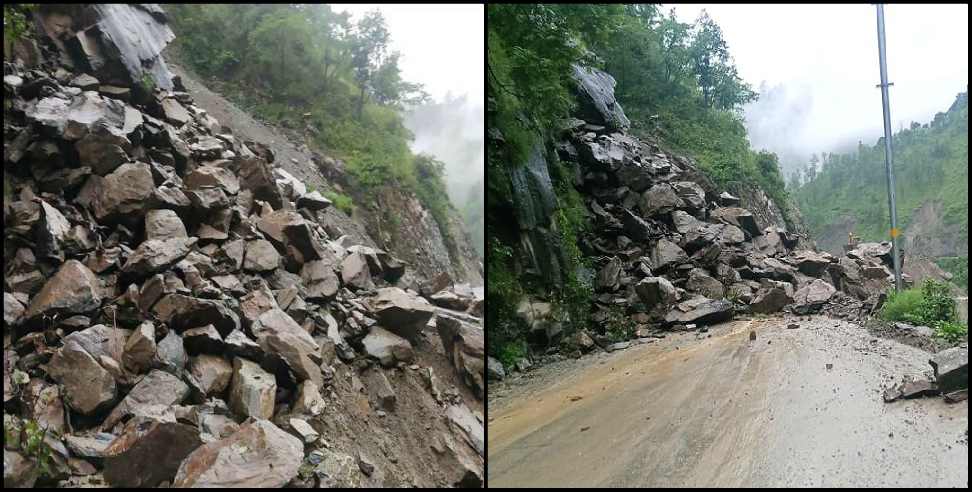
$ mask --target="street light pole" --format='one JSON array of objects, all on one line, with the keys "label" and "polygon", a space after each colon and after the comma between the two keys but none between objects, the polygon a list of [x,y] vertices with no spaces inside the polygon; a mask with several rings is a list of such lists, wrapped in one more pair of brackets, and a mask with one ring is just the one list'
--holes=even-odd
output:
[{"label": "street light pole", "polygon": [[887,79],[885,31],[883,4],[877,4],[877,21],[879,56],[881,84],[882,96],[885,142],[885,154],[891,227],[891,236],[895,285],[896,292],[902,289],[898,244],[898,235],[895,196],[895,185],[892,160],[892,141],[889,105],[888,87],[894,84],[889,84]]}]

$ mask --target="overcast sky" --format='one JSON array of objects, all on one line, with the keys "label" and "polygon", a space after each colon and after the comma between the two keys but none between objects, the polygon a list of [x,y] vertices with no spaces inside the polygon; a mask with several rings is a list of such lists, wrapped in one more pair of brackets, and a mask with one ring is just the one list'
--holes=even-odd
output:
[{"label": "overcast sky", "polygon": [[[879,71],[875,6],[868,4],[850,5],[663,5],[665,13],[673,6],[680,21],[693,22],[703,8],[720,25],[741,76],[756,89],[762,87],[767,97],[747,109],[747,124],[753,145],[792,156],[814,152],[842,150],[834,148],[856,143],[859,138],[871,146],[883,133]],[[968,89],[968,5],[893,5],[885,5],[888,77],[895,84],[889,89],[893,132],[913,121],[929,122],[937,111],[946,111],[958,93]]]},{"label": "overcast sky", "polygon": [[349,11],[352,15],[352,21],[357,21],[365,13],[376,8],[380,9],[384,16],[391,35],[392,49],[402,52],[400,67],[406,80],[425,84],[426,89],[437,101],[441,101],[450,91],[455,97],[467,93],[472,100],[484,101],[484,10],[483,4],[463,5],[354,4],[331,4],[334,11]]},{"label": "overcast sky", "polygon": [[391,36],[391,49],[401,51],[400,66],[404,80],[422,83],[437,104],[406,116],[405,125],[416,135],[412,145],[413,151],[430,153],[446,165],[447,190],[460,211],[475,192],[481,195],[484,172],[484,59],[485,12],[483,4],[465,5],[383,5],[366,4],[344,5],[332,4],[334,10],[351,12],[353,22],[376,7],[383,13]]}]

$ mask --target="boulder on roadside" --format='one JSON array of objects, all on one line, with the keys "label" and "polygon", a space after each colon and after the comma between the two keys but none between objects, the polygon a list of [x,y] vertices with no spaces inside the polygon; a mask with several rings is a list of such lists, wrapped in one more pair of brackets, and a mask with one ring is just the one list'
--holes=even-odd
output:
[{"label": "boulder on roadside", "polygon": [[960,347],[953,347],[934,354],[929,360],[929,363],[932,367],[934,371],[934,376],[940,390],[944,392],[950,392],[957,389],[968,388],[968,349]]}]

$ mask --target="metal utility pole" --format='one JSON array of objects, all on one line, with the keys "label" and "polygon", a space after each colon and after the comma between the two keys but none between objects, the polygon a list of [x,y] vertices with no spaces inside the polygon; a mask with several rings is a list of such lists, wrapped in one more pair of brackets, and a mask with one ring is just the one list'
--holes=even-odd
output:
[{"label": "metal utility pole", "polygon": [[901,290],[902,286],[898,245],[898,235],[895,196],[895,185],[892,160],[892,141],[889,105],[888,87],[894,84],[889,84],[887,79],[885,31],[883,4],[877,4],[877,25],[881,84],[877,86],[882,89],[882,97],[886,156],[885,154],[891,226],[891,236],[895,284],[896,292]]}]

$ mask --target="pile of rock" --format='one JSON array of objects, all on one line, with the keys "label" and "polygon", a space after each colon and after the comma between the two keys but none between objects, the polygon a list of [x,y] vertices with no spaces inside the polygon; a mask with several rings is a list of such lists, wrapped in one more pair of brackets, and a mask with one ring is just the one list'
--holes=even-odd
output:
[{"label": "pile of rock", "polygon": [[[4,208],[4,422],[12,440],[4,450],[5,484],[34,485],[43,465],[15,444],[28,422],[45,429],[52,462],[42,471],[46,482],[95,484],[102,479],[115,487],[194,486],[259,487],[356,485],[368,467],[325,448],[323,414],[338,369],[368,371],[385,409],[392,410],[396,393],[380,369],[402,371],[436,340],[459,376],[480,399],[484,396],[485,363],[482,324],[482,294],[469,289],[436,289],[426,302],[418,293],[395,286],[406,265],[381,249],[354,244],[321,214],[331,203],[273,165],[268,149],[241,140],[195,104],[190,93],[168,90],[163,82],[143,98],[130,98],[132,87],[99,85],[99,79],[116,83],[164,72],[164,64],[124,64],[132,52],[172,40],[158,7],[122,5],[94,11],[99,29],[66,29],[56,39],[88,49],[110,45],[120,64],[95,64],[96,52],[66,50],[76,62],[54,71],[5,63],[4,91],[12,109],[4,112],[6,198]],[[435,389],[436,408],[453,431],[439,439],[453,444],[435,449],[446,485],[483,485],[482,417],[473,417],[456,391],[446,400]],[[128,31],[106,36],[126,15],[139,20],[148,40],[132,40]],[[67,14],[47,12],[44,25],[77,25]],[[334,471],[343,456],[355,465],[338,477]],[[100,41],[87,45],[83,37],[96,35]]]},{"label": "pile of rock", "polygon": [[[797,314],[808,314],[853,302],[855,313],[868,311],[881,302],[880,296],[890,284],[890,244],[865,243],[841,258],[808,249],[802,237],[786,231],[783,224],[760,224],[750,211],[739,206],[740,199],[716,188],[690,159],[664,152],[656,143],[633,137],[625,132],[627,120],[613,95],[613,77],[593,69],[574,69],[582,110],[581,119],[572,119],[555,148],[562,163],[574,168],[574,184],[584,195],[594,229],[581,240],[582,251],[597,265],[592,281],[596,299],[592,310],[595,327],[602,327],[613,309],[622,309],[644,329],[678,329],[691,324],[702,325],[730,319],[736,312],[760,314],[789,310]],[[549,343],[554,341],[557,323],[526,308],[523,318],[534,330],[543,330]]]},{"label": "pile of rock", "polygon": [[901,383],[885,389],[883,396],[885,402],[891,402],[901,399],[908,399],[942,394],[946,402],[953,403],[967,399],[968,387],[968,350],[966,346],[958,346],[941,351],[933,355],[928,361],[934,371],[931,379],[911,377],[906,377]]}]

